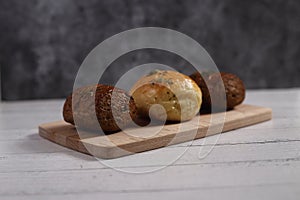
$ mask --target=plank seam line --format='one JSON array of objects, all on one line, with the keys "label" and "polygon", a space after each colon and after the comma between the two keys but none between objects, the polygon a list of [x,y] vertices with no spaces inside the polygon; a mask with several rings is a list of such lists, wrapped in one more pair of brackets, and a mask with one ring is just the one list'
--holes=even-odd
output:
[{"label": "plank seam line", "polygon": [[[240,164],[244,164],[269,163],[278,163],[291,162],[289,161],[295,162],[300,161],[300,157],[294,157],[294,158],[274,159],[253,160],[237,161],[221,162],[217,162],[197,163],[188,163],[174,164],[167,167],[189,166],[213,165],[225,165]],[[71,169],[67,169],[47,170],[43,170],[29,171],[31,170],[25,171],[16,171],[4,172],[0,172],[0,174],[21,173],[46,173],[51,172],[49,173],[60,172],[68,172],[89,171],[107,170],[111,170],[111,168],[107,167],[103,167],[101,168],[89,168]],[[162,165],[148,165],[146,166],[130,166],[118,167],[119,169],[136,168],[158,167],[164,166]]]},{"label": "plank seam line", "polygon": [[179,187],[181,188],[176,188],[152,189],[143,189],[140,190],[138,189],[109,190],[97,190],[84,192],[82,191],[66,192],[62,192],[53,194],[53,192],[39,193],[31,194],[33,193],[22,192],[18,194],[8,194],[2,193],[1,195],[5,197],[14,196],[40,196],[44,195],[51,196],[70,195],[75,194],[92,194],[103,193],[112,194],[133,193],[144,193],[155,192],[160,193],[162,192],[189,191],[208,190],[225,189],[248,188],[264,187],[281,186],[298,186],[300,183],[298,182],[283,182],[279,183],[272,183],[260,184],[238,185],[216,186],[211,186],[189,187],[185,188]]}]

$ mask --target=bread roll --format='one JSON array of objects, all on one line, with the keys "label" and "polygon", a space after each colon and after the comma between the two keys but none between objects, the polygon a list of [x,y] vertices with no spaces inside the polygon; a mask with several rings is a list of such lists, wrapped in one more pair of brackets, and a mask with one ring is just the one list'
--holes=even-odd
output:
[{"label": "bread roll", "polygon": [[[200,88],[197,85],[192,79],[178,72],[172,71],[155,70],[149,74],[139,79],[136,83],[132,88],[130,92],[136,104],[138,111],[139,115],[146,117],[148,117],[150,108],[151,108],[151,115],[156,119],[160,120],[164,120],[164,112],[166,115],[166,120],[171,121],[184,121],[192,119],[198,112],[200,108],[202,100],[202,96]],[[162,106],[152,106],[158,104]]]},{"label": "bread roll", "polygon": [[[221,88],[216,87],[216,83],[217,83],[219,78],[219,74],[217,73],[209,74],[203,73],[202,75],[198,72],[197,72],[189,76],[197,83],[197,84],[201,89],[202,90],[203,100],[202,109],[206,110],[210,110],[211,108],[211,97],[212,95],[216,99],[220,98],[222,90]],[[240,78],[233,74],[227,73],[222,72],[220,75],[221,75],[222,81],[223,81],[226,94],[226,109],[229,110],[242,103],[245,98],[245,87],[242,80]],[[206,80],[208,80],[207,85],[205,82],[203,77],[202,76],[205,76]],[[216,109],[217,109],[222,106],[218,105],[214,105]],[[210,95],[209,91],[214,93]]]},{"label": "bread roll", "polygon": [[[63,116],[65,121],[70,123],[74,125],[74,119],[76,116],[76,125],[80,128],[92,130],[99,130],[99,124],[104,132],[113,132],[118,131],[123,128],[127,126],[132,120],[131,118],[135,119],[137,112],[135,104],[133,99],[124,91],[120,89],[110,86],[98,84],[98,85],[84,87],[79,89],[75,90],[73,94],[69,95],[65,102],[63,110]],[[96,120],[94,120],[95,116],[92,115],[96,113]],[[72,103],[75,105],[72,108]]]}]

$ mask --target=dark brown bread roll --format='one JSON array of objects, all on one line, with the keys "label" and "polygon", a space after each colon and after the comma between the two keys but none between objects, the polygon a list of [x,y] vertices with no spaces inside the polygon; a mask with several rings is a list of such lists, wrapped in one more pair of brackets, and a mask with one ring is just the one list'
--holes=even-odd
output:
[{"label": "dark brown bread roll", "polygon": [[[68,96],[65,102],[63,110],[63,116],[65,121],[74,125],[74,119],[76,116],[76,124],[79,128],[93,130],[100,130],[99,124],[104,132],[115,132],[127,126],[132,120],[136,118],[137,110],[133,99],[123,90],[110,86],[98,84],[93,86],[88,86],[75,90],[74,93]],[[92,115],[96,113],[97,120],[94,120],[95,116]],[[74,104],[72,108],[72,98]]]},{"label": "dark brown bread roll", "polygon": [[[235,75],[234,74],[226,73],[221,73],[221,77],[223,81],[226,94],[227,108],[227,110],[233,109],[236,106],[242,103],[245,98],[245,87],[241,79]],[[217,73],[211,74],[205,74],[205,73],[201,76],[199,72],[197,72],[189,76],[198,84],[198,85],[201,89],[202,93],[202,105],[201,109],[206,110],[210,110],[211,108],[211,94],[209,94],[209,90],[202,76],[205,76],[206,80],[208,80],[208,84],[210,88],[210,91],[213,92],[214,97],[218,98],[219,97],[222,90],[219,88],[215,87],[219,77]],[[215,106],[218,108],[218,105]]]}]

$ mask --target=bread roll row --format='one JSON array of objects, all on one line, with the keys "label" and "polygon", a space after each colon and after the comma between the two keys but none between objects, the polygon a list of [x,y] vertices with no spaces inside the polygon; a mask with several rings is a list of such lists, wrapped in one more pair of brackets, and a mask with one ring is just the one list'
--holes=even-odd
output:
[{"label": "bread roll row", "polygon": [[[217,97],[221,90],[217,88],[213,88],[214,82],[220,74],[211,74],[204,78],[198,72],[191,75],[190,77],[176,71],[156,70],[140,78],[134,85],[128,93],[121,89],[115,87],[100,84],[93,86],[89,86],[77,89],[72,94],[68,96],[64,104],[63,113],[64,120],[69,123],[75,125],[75,120],[78,128],[93,130],[99,130],[99,125],[104,132],[116,132],[126,127],[133,121],[138,121],[139,118],[149,118],[149,111],[152,118],[163,121],[179,122],[189,120],[196,116],[200,110],[211,110],[211,96]],[[232,109],[237,105],[242,103],[245,97],[245,88],[243,82],[236,75],[225,73],[221,73],[221,77],[223,81],[226,94],[227,109]],[[204,80],[208,80],[207,84]],[[210,95],[209,91],[213,92]]]}]

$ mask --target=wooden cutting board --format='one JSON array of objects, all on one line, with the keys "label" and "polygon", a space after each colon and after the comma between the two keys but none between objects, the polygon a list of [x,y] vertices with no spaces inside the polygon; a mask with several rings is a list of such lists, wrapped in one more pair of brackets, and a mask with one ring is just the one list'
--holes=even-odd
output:
[{"label": "wooden cutting board", "polygon": [[159,148],[174,144],[193,140],[220,133],[220,129],[224,132],[236,129],[266,121],[272,119],[272,109],[244,104],[238,106],[233,110],[226,112],[224,126],[220,128],[220,123],[215,123],[212,125],[211,121],[212,117],[224,116],[222,113],[199,115],[192,120],[191,121],[177,124],[170,124],[163,126],[159,132],[150,136],[146,133],[157,132],[159,127],[150,127],[133,129],[130,135],[124,132],[120,132],[105,136],[101,136],[97,133],[85,132],[80,131],[80,138],[75,127],[63,121],[59,121],[50,123],[43,124],[39,126],[39,135],[51,141],[71,149],[84,153],[93,155],[100,158],[109,159],[123,156]]}]

